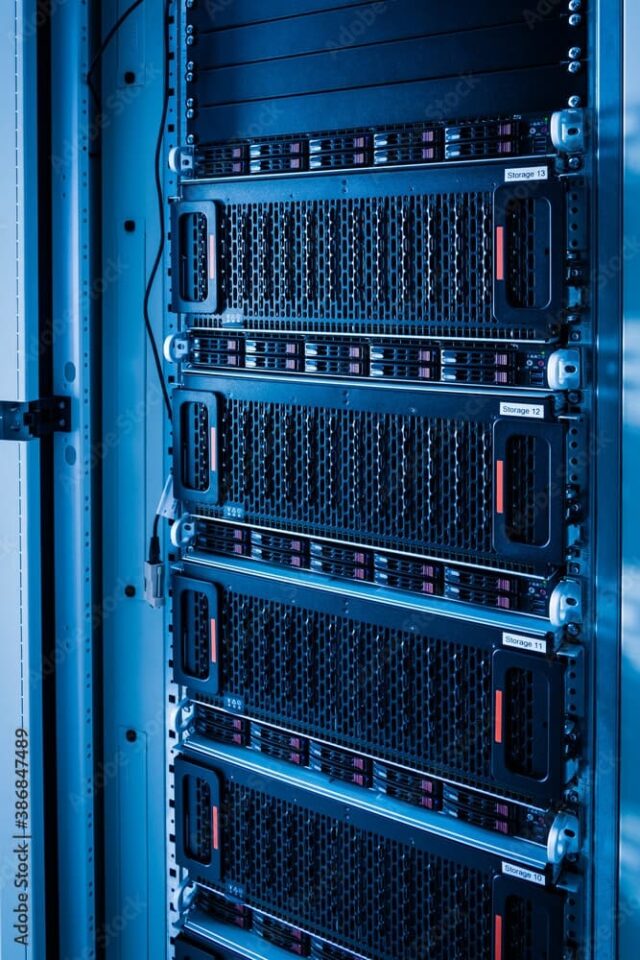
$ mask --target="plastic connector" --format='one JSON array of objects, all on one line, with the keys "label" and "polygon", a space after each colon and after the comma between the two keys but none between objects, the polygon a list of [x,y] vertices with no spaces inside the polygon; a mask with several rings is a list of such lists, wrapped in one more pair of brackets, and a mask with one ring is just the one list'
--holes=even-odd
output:
[{"label": "plastic connector", "polygon": [[165,573],[164,564],[160,562],[154,563],[147,561],[144,566],[144,593],[146,602],[153,608],[158,608],[163,606],[165,602],[164,583]]},{"label": "plastic connector", "polygon": [[165,578],[165,568],[160,556],[160,540],[155,532],[150,541],[149,556],[144,566],[144,593],[146,602],[153,608],[158,608],[163,606],[165,602],[164,582]]}]

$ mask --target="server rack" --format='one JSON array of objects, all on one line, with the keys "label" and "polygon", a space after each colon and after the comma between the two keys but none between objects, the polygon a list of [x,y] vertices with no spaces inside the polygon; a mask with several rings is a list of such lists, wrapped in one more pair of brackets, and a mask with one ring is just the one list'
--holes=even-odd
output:
[{"label": "server rack", "polygon": [[[0,319],[3,371],[18,367],[17,401],[28,410],[19,442],[0,442],[4,503],[17,505],[18,529],[3,510],[3,628],[20,630],[20,656],[11,641],[0,652],[2,702],[29,730],[31,846],[27,852],[32,943],[5,945],[12,890],[0,882],[4,954],[135,957],[385,960],[418,956],[627,958],[637,943],[636,802],[633,724],[637,650],[633,605],[620,609],[620,586],[633,599],[635,546],[632,351],[634,324],[633,153],[628,120],[624,183],[621,179],[621,104],[633,100],[636,15],[630,4],[576,0],[524,9],[509,1],[451,6],[347,0],[293,0],[122,4],[105,0],[97,23],[81,0],[53,4],[50,24],[35,1],[19,0],[2,14],[3,67],[14,97],[4,121],[7,177],[0,192],[10,230],[2,235],[5,290],[17,289],[17,321]],[[172,475],[158,510],[168,580],[163,612],[161,564],[149,563],[146,606],[141,564],[166,474]],[[37,424],[44,390],[68,399],[62,430],[43,442]],[[140,319],[146,305],[157,341],[166,336],[163,374],[171,395],[170,422]],[[28,78],[36,63],[51,99],[37,122]],[[34,189],[35,160],[47,138],[53,162]],[[14,776],[13,739],[2,753],[3,792]],[[39,236],[40,285],[23,244]],[[51,321],[52,350],[28,349]],[[155,147],[164,219],[156,223]],[[91,95],[99,38],[110,36]],[[3,867],[17,855],[2,829]],[[159,248],[158,283],[144,293]]]},{"label": "server rack", "polygon": [[[170,157],[175,183],[166,208],[171,240],[165,299],[174,324],[164,350],[172,369],[171,674],[175,699],[170,842],[175,848],[175,880],[169,882],[182,951],[233,946],[246,953],[376,957],[576,957],[586,939],[591,877],[585,846],[592,800],[583,786],[591,749],[592,466],[586,454],[592,419],[591,227],[592,158],[588,125],[589,13],[579,5],[552,11],[534,31],[513,4],[462,5],[445,12],[415,4],[283,3],[264,9],[249,2],[214,9],[188,3],[176,24],[178,138]],[[458,87],[449,75],[454,49]]]}]

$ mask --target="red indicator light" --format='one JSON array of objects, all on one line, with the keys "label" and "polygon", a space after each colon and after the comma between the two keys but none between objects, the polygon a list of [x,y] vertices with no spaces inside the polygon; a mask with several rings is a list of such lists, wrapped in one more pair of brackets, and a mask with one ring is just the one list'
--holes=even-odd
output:
[{"label": "red indicator light", "polygon": [[497,744],[502,744],[503,740],[503,692],[500,690],[496,690],[495,695],[495,722],[494,739]]},{"label": "red indicator light", "polygon": [[504,227],[500,226],[496,228],[496,281],[504,281]]}]

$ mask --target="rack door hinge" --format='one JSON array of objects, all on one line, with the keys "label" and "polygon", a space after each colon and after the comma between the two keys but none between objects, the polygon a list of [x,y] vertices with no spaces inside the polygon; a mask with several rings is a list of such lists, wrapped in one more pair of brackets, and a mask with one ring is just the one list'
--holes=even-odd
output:
[{"label": "rack door hinge", "polygon": [[14,440],[21,441],[46,437],[56,432],[71,432],[71,397],[57,396],[26,402],[0,401],[0,440]]}]

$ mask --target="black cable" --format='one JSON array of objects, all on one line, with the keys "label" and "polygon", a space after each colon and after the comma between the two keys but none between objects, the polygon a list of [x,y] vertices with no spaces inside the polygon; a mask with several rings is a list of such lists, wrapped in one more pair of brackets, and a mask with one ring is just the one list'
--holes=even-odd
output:
[{"label": "black cable", "polygon": [[155,182],[159,212],[159,222],[160,230],[158,248],[148,280],[144,300],[143,310],[145,324],[149,338],[156,367],[161,385],[168,418],[172,421],[172,412],[170,399],[164,377],[162,365],[149,314],[149,304],[152,291],[164,251],[165,237],[165,214],[161,167],[163,141],[169,102],[169,9],[171,0],[166,0],[164,11],[164,86],[162,114],[157,137],[155,155]]},{"label": "black cable", "polygon": [[103,40],[90,65],[87,75],[87,82],[98,106],[100,102],[98,94],[94,87],[92,80],[95,71],[101,58],[109,44],[124,23],[128,18],[137,8],[141,6],[144,0],[134,0],[130,7],[121,15],[108,32]]},{"label": "black cable", "polygon": [[152,533],[149,544],[148,559],[149,563],[157,564],[161,562],[161,550],[159,532],[159,526],[160,514],[156,513],[154,520]]},{"label": "black cable", "polygon": [[[170,399],[164,377],[162,366],[149,315],[149,305],[151,294],[162,259],[165,241],[165,213],[161,166],[162,158],[162,150],[169,103],[169,12],[171,0],[166,0],[164,7],[163,42],[164,84],[162,113],[157,137],[154,164],[155,180],[159,217],[159,240],[158,247],[145,292],[143,310],[145,323],[161,385],[168,418],[171,423],[172,412]],[[161,561],[159,530],[160,513],[156,512],[154,519],[148,554],[149,562],[156,564]]]}]

